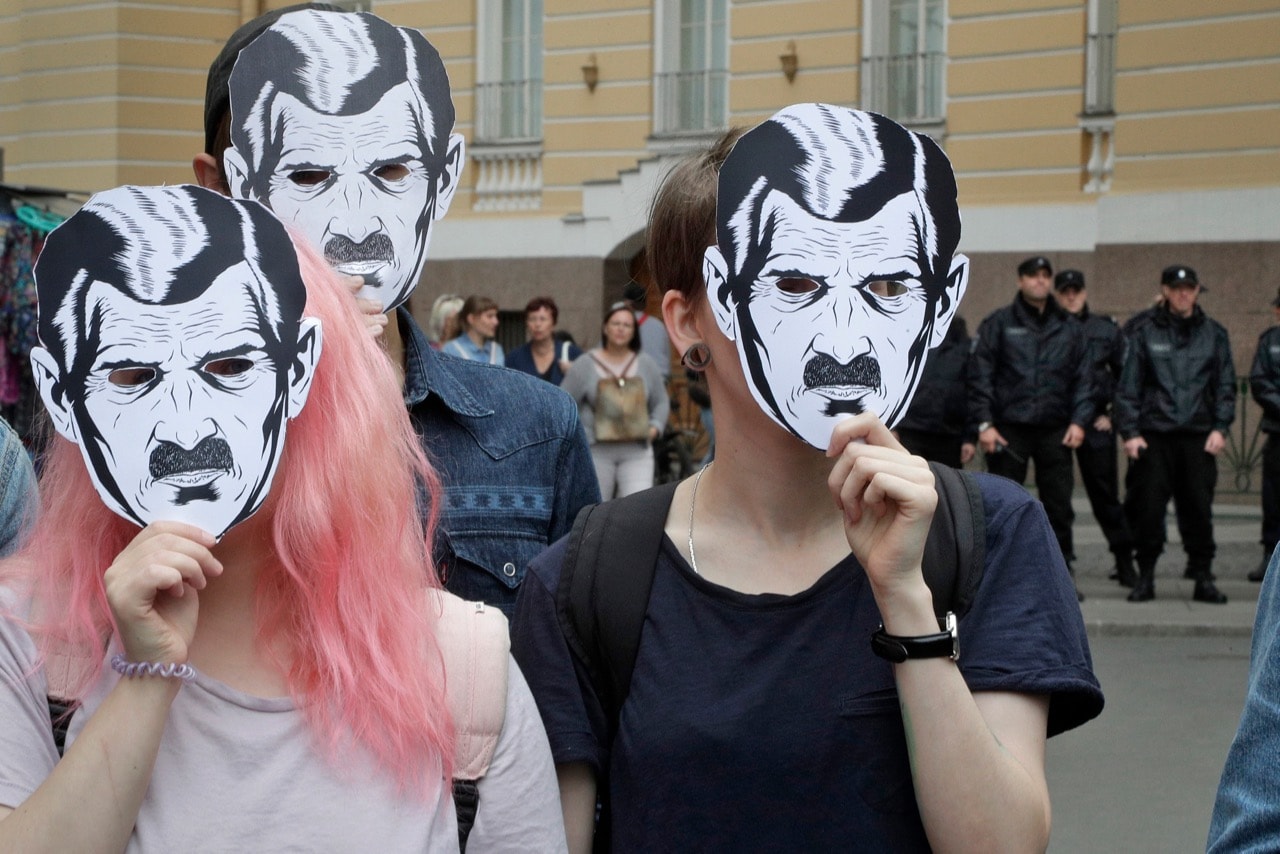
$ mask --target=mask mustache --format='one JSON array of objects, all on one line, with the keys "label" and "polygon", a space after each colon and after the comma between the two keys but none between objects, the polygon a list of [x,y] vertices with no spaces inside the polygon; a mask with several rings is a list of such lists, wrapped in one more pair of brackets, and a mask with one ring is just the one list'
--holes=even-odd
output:
[{"label": "mask mustache", "polygon": [[331,265],[337,265],[345,263],[372,261],[391,262],[394,257],[394,247],[390,238],[384,232],[376,232],[358,244],[343,235],[335,235],[325,244],[324,253],[327,262]]},{"label": "mask mustache", "polygon": [[805,366],[803,376],[804,385],[808,389],[829,386],[857,386],[877,389],[881,383],[881,374],[878,362],[874,357],[867,355],[856,356],[848,365],[843,365],[827,354],[818,353]]},{"label": "mask mustache", "polygon": [[158,480],[177,474],[196,471],[223,470],[231,470],[233,459],[228,443],[220,438],[211,436],[201,441],[194,449],[187,450],[171,442],[161,442],[150,455],[149,464],[149,472],[152,479]]}]

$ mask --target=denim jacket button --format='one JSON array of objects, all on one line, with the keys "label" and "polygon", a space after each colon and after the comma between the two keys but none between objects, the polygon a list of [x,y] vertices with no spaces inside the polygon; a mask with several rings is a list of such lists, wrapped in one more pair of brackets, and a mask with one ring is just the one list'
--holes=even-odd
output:
[{"label": "denim jacket button", "polygon": [[516,573],[516,567],[514,563],[510,562],[506,562],[503,567],[503,573],[508,577],[514,577]]}]

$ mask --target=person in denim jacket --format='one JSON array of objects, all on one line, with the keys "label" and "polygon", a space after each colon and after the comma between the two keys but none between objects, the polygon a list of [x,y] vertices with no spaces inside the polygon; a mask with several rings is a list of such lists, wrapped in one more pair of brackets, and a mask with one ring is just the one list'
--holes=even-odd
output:
[{"label": "person in denim jacket", "polygon": [[[599,501],[599,488],[575,404],[563,392],[536,378],[493,366],[446,357],[433,350],[403,302],[390,314],[375,300],[358,300],[371,332],[383,334],[384,349],[404,369],[404,396],[411,418],[443,486],[434,558],[449,591],[465,599],[480,600],[510,613],[528,562],[550,543],[568,532],[579,508]],[[352,16],[328,4],[309,3],[271,11],[242,26],[230,38],[210,67],[205,98],[205,150],[192,161],[197,181],[208,188],[230,195],[224,156],[231,141],[230,77],[240,52],[287,13]],[[437,188],[433,201],[421,218],[423,252],[435,218],[443,214],[458,178],[462,152],[456,148],[457,160],[435,158],[427,168]],[[437,147],[462,138],[451,132],[453,109],[446,90],[429,113],[439,119]],[[431,67],[416,72],[418,80],[443,78],[437,53],[425,50],[420,60]],[[348,281],[357,292],[365,282],[357,275]],[[358,28],[379,26],[364,14]]]},{"label": "person in denim jacket", "polygon": [[1259,596],[1253,634],[1250,670],[1247,693],[1239,726],[1230,748],[1217,792],[1207,843],[1208,852],[1274,852],[1280,844],[1280,777],[1276,772],[1276,760],[1280,753],[1280,582],[1277,578],[1277,551],[1271,557]]},{"label": "person in denim jacket", "polygon": [[601,499],[594,468],[575,403],[559,388],[515,370],[443,356],[434,351],[406,308],[400,307],[395,314],[405,351],[405,402],[415,427],[443,482],[443,503],[435,556],[449,591],[465,599],[484,601],[512,614],[518,586],[530,561],[548,545],[569,532],[578,510]]},{"label": "person in denim jacket", "polygon": [[36,491],[35,476],[30,458],[20,438],[7,422],[0,420],[0,558],[15,551],[20,537],[30,526]]}]

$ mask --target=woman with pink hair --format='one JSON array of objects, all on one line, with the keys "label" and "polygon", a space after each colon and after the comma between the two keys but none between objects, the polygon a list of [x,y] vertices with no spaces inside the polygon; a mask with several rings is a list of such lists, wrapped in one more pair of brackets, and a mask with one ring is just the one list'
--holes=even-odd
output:
[{"label": "woman with pink hair", "polygon": [[[298,241],[296,250],[307,291],[305,315],[321,320],[324,341],[305,406],[289,424],[286,446],[262,507],[219,539],[190,524],[155,520],[141,529],[103,504],[77,446],[53,436],[42,475],[38,521],[23,550],[0,565],[0,850],[42,851],[315,850],[459,851],[460,843],[451,789],[457,728],[447,700],[441,612],[444,595],[429,553],[440,488],[406,416],[392,364],[364,332],[357,308],[322,260]],[[479,782],[479,808],[468,840],[473,851],[563,849],[558,797],[545,734],[523,677],[510,663],[504,720],[487,774]],[[64,757],[59,758],[46,697],[73,697]],[[282,228],[268,251],[293,254]],[[431,507],[424,526],[418,501]]]}]

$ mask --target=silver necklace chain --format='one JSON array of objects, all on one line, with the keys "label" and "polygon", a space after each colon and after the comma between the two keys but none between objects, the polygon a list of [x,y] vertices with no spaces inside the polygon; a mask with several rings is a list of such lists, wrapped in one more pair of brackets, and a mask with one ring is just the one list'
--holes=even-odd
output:
[{"label": "silver necklace chain", "polygon": [[698,490],[702,477],[713,463],[709,463],[699,471],[694,480],[689,514],[688,531],[688,544],[691,567],[696,575],[700,575],[697,564],[694,546],[694,512]]}]

